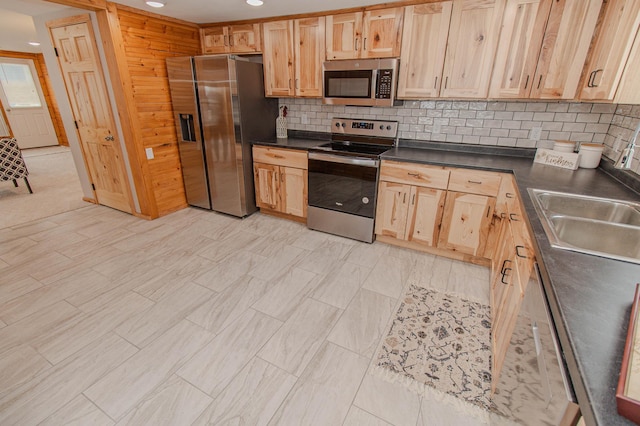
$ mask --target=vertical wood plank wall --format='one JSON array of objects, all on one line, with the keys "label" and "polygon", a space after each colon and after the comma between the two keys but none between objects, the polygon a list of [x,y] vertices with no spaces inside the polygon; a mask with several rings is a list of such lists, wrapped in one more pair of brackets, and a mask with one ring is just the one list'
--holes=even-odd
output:
[{"label": "vertical wood plank wall", "polygon": [[140,133],[143,139],[135,142],[147,148],[153,148],[155,158],[147,161],[158,213],[160,217],[187,206],[181,171],[177,140],[169,89],[165,59],[171,56],[182,56],[197,55],[201,53],[200,33],[197,26],[184,24],[137,13],[129,8],[118,5],[118,19],[122,35],[138,120],[141,125]]},{"label": "vertical wood plank wall", "polygon": [[43,55],[39,53],[16,52],[0,50],[0,57],[23,59],[29,59],[33,60],[43,93],[51,118],[57,138],[59,144],[65,146],[69,145],[58,106],[52,90],[50,90],[50,86],[49,75],[45,63]]}]

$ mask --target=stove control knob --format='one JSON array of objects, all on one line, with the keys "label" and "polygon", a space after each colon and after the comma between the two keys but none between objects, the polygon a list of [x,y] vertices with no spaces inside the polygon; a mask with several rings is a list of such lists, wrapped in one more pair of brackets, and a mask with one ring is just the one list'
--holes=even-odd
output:
[{"label": "stove control knob", "polygon": [[380,127],[380,130],[384,130],[384,125],[380,125],[379,129]]},{"label": "stove control knob", "polygon": [[343,121],[343,123],[341,123],[341,125],[343,128],[347,126],[346,125]]},{"label": "stove control knob", "polygon": [[389,125],[385,128],[388,130],[391,130],[392,126],[391,128],[391,125]]},{"label": "stove control knob", "polygon": [[340,123],[336,122],[335,126],[339,128],[340,127]]}]

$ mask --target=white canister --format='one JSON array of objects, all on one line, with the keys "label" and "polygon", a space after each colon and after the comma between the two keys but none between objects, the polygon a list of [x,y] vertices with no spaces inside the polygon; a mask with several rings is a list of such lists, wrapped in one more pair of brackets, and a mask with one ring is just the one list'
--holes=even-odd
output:
[{"label": "white canister", "polygon": [[603,150],[603,145],[596,143],[581,143],[579,152],[580,154],[579,167],[584,168],[595,168],[599,165],[601,158]]},{"label": "white canister", "polygon": [[563,140],[559,140],[555,141],[553,150],[556,151],[562,152],[573,153],[575,150],[575,142],[571,141]]}]

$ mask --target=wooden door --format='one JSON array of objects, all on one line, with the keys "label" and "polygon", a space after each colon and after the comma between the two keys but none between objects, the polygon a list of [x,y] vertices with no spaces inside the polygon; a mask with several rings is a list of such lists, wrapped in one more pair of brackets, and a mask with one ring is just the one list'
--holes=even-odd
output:
[{"label": "wooden door", "polygon": [[299,217],[307,218],[307,170],[288,167],[280,167],[280,183],[279,192],[282,203],[281,210],[284,213]]},{"label": "wooden door", "polygon": [[228,35],[229,51],[233,53],[250,53],[261,52],[260,24],[245,24],[243,25],[232,25],[228,27]]},{"label": "wooden door", "polygon": [[441,230],[437,247],[481,257],[484,251],[495,205],[496,198],[487,196],[449,191],[446,198]]},{"label": "wooden door", "polygon": [[410,196],[409,211],[407,222],[406,239],[428,247],[436,247],[438,242],[439,231],[441,224],[446,194],[446,190],[441,190],[423,187],[412,187]]},{"label": "wooden door", "polygon": [[443,75],[444,79],[444,87],[441,91],[442,97],[479,98],[487,98],[491,73],[496,50],[505,0],[458,0],[453,3],[451,23]]},{"label": "wooden door", "polygon": [[256,197],[256,203],[257,207],[280,211],[281,209],[281,203],[278,195],[279,193],[279,178],[280,167],[275,165],[260,163],[254,163],[254,181]]},{"label": "wooden door", "polygon": [[442,83],[442,76],[452,8],[452,1],[409,6],[405,8],[404,26],[398,86],[398,98],[413,99],[422,99],[432,97],[438,97]]},{"label": "wooden door", "polygon": [[263,24],[263,42],[264,46],[263,55],[263,61],[265,85],[265,95],[273,97],[288,97],[294,95],[293,78],[294,78],[293,67],[294,56],[293,55],[293,21],[289,20],[281,21],[267,22]]},{"label": "wooden door", "polygon": [[557,0],[552,3],[550,15],[545,33],[531,93],[531,98],[550,99],[571,99],[575,97],[580,78],[603,0]]},{"label": "wooden door", "polygon": [[58,145],[58,141],[48,108],[34,64],[33,59],[4,58],[0,57],[0,102],[4,107],[11,131],[21,149]]},{"label": "wooden door", "polygon": [[586,80],[583,85],[580,96],[581,100],[613,100],[626,63],[640,25],[640,1],[634,0],[609,0],[605,7],[605,12],[595,44],[591,51],[590,58],[586,67]]},{"label": "wooden door", "polygon": [[341,59],[351,59],[360,57],[362,33],[362,20],[363,16],[362,12],[355,12],[336,15],[330,15],[326,17],[326,56],[328,60]]},{"label": "wooden door", "polygon": [[532,87],[546,25],[553,0],[512,0],[507,2],[502,23],[502,29],[497,50],[490,90],[490,98],[528,98]]},{"label": "wooden door", "polygon": [[85,161],[98,203],[127,212],[132,213],[132,200],[129,185],[125,171],[124,158],[116,130],[110,102],[107,93],[89,14],[48,23],[74,116]]},{"label": "wooden door", "polygon": [[400,51],[402,36],[403,8],[397,7],[398,8],[383,9],[364,12],[362,31],[363,37],[361,53],[361,58],[374,58],[397,57],[400,55]]},{"label": "wooden door", "polygon": [[204,53],[209,54],[216,54],[227,53],[229,50],[229,41],[228,26],[219,26],[217,27],[208,27],[201,30],[204,48],[203,49]]},{"label": "wooden door", "polygon": [[379,185],[376,215],[375,233],[379,235],[389,236],[401,240],[405,239],[408,209],[408,202],[411,192],[411,186],[403,184],[381,181]]},{"label": "wooden door", "polygon": [[322,76],[322,64],[325,58],[325,17],[316,17],[318,18],[298,19],[294,21],[294,45],[295,49],[294,53],[295,61],[295,92],[296,96],[305,97],[321,97],[323,85]]}]

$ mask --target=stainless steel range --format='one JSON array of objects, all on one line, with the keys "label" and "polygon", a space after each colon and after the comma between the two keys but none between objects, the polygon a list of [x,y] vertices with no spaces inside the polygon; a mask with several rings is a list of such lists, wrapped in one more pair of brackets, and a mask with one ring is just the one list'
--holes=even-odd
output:
[{"label": "stainless steel range", "polygon": [[340,118],[333,118],[332,123],[332,137],[330,142],[310,150],[308,157],[308,211],[307,226],[311,229],[322,231],[370,243],[374,241],[374,225],[376,205],[378,174],[381,154],[396,145],[398,125],[397,121],[364,120]]}]

